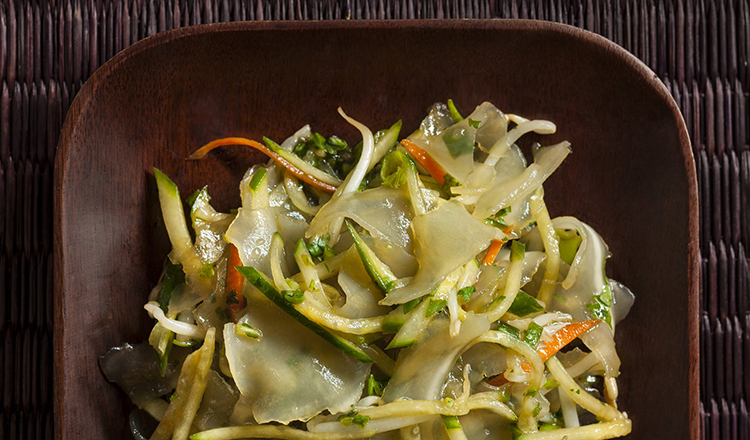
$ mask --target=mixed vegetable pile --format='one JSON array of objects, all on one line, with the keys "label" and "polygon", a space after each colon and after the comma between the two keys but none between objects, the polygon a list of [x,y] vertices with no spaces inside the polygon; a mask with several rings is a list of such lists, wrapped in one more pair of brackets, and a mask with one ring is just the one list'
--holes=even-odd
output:
[{"label": "mixed vegetable pile", "polygon": [[553,123],[504,113],[486,101],[464,118],[450,101],[433,105],[417,130],[401,139],[401,122],[376,133],[338,109],[342,117],[361,132],[362,141],[354,146],[335,136],[325,137],[306,126],[281,143],[234,138],[216,140],[196,151],[189,159],[199,159],[218,146],[244,145],[264,152],[270,163],[251,167],[240,183],[242,206],[234,213],[219,213],[211,206],[207,187],[182,200],[176,185],[158,169],[155,173],[163,217],[172,247],[161,279],[144,307],[156,321],[147,343],[113,348],[99,360],[106,377],[120,385],[138,407],[129,418],[135,439],[194,440],[256,438],[303,439],[603,439],[627,435],[632,423],[616,406],[620,362],[613,338],[616,326],[634,301],[629,289],[605,276],[606,244],[590,226],[572,217],[551,218],[544,200],[543,184],[570,153],[569,143],[531,147],[531,165],[516,143],[525,133],[551,134],[557,129]]}]

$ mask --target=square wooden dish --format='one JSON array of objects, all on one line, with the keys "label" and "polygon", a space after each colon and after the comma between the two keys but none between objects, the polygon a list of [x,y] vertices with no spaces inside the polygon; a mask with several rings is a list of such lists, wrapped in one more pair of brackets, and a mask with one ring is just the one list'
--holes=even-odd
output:
[{"label": "square wooden dish", "polygon": [[570,27],[542,21],[465,21],[230,23],[186,28],[153,36],[123,51],[97,71],[76,96],[63,129],[55,170],[55,430],[58,439],[130,439],[126,416],[133,406],[116,386],[105,381],[96,360],[112,346],[145,340],[152,321],[142,307],[170,248],[162,222],[152,168],[157,167],[173,178],[185,195],[207,184],[217,208],[226,210],[239,205],[238,182],[249,165],[266,158],[240,149],[217,151],[201,162],[185,162],[185,157],[202,144],[219,137],[231,136],[284,138],[306,123],[322,133],[336,133],[357,142],[357,135],[336,113],[337,106],[375,130],[403,118],[405,131],[414,130],[430,104],[451,98],[467,111],[487,99],[505,112],[555,121],[559,132],[543,139],[547,145],[567,138],[574,152],[544,187],[552,216],[573,215],[592,225],[607,241],[613,255],[607,273],[634,290],[637,300],[628,318],[618,327],[617,340],[622,362],[620,405],[633,419],[632,439],[698,438],[698,270],[696,177],[687,133],[677,107],[656,75],[638,60],[607,39]]}]

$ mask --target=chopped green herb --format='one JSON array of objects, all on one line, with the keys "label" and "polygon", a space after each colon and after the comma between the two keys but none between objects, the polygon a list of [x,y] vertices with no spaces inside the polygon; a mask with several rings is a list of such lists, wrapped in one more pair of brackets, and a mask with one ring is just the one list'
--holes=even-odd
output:
[{"label": "chopped green herb", "polygon": [[527,396],[534,396],[539,391],[535,388],[529,388],[524,395]]},{"label": "chopped green herb", "polygon": [[459,420],[457,416],[451,416],[441,415],[441,418],[446,429],[448,430],[452,430],[461,429],[462,427]]},{"label": "chopped green herb", "polygon": [[384,185],[392,188],[396,188],[407,183],[407,172],[406,167],[410,167],[413,166],[409,157],[400,150],[394,150],[384,157],[380,171],[380,176]]},{"label": "chopped green herb", "polygon": [[361,429],[365,428],[370,419],[370,416],[365,416],[359,415],[357,411],[352,411],[346,415],[342,415],[337,418],[344,426],[350,426],[353,424],[360,427]]},{"label": "chopped green herb", "polygon": [[[352,150],[345,141],[335,136],[326,138],[318,133],[313,133],[309,138],[300,140],[292,149],[292,152],[306,162],[312,164],[314,167],[341,178],[345,177],[352,168],[353,163],[357,161],[361,148]],[[274,143],[273,146],[269,145],[272,150],[281,147]]]},{"label": "chopped green herb", "polygon": [[460,122],[464,119],[459,112],[455,106],[455,105],[452,99],[448,99],[447,102],[448,109],[451,117],[454,123],[456,123]]},{"label": "chopped green herb", "polygon": [[527,294],[523,291],[519,291],[514,300],[513,303],[509,309],[510,312],[519,317],[524,317],[531,314],[539,312],[544,310],[541,304],[533,297]]},{"label": "chopped green herb", "polygon": [[540,403],[537,402],[537,404],[533,412],[533,417],[537,417],[541,412],[542,408]]},{"label": "chopped green herb", "polygon": [[281,291],[282,297],[288,302],[292,304],[301,304],[304,300],[304,292],[297,289],[293,290],[285,290]]},{"label": "chopped green herb", "polygon": [[471,119],[470,117],[468,120],[468,124],[472,127],[476,129],[478,129],[480,125],[481,121]]},{"label": "chopped green herb", "polygon": [[370,396],[376,395],[381,397],[383,393],[384,384],[376,379],[374,375],[370,374],[367,379],[366,385],[367,395]]},{"label": "chopped green herb", "polygon": [[604,278],[605,284],[601,293],[593,296],[593,301],[586,305],[587,309],[591,312],[592,317],[600,319],[606,322],[611,328],[611,314],[610,312],[612,299],[610,286],[606,275]]},{"label": "chopped green herb", "polygon": [[556,380],[552,379],[547,379],[543,386],[543,388],[550,390],[556,388],[560,386],[560,385]]},{"label": "chopped green herb", "polygon": [[474,138],[468,133],[466,128],[461,126],[453,126],[443,131],[442,136],[443,141],[451,156],[455,158],[467,154],[472,154],[474,151]]},{"label": "chopped green herb", "polygon": [[330,236],[331,235],[327,234],[321,237],[314,237],[306,247],[311,256],[321,258],[324,254],[328,245],[328,241],[330,240]]},{"label": "chopped green herb", "polygon": [[524,333],[523,341],[533,349],[535,350],[543,331],[543,327],[542,327],[532,321]]},{"label": "chopped green herb", "polygon": [[465,303],[469,302],[472,296],[476,291],[476,288],[473,286],[468,286],[461,289],[457,292],[457,296],[461,299],[463,303]]},{"label": "chopped green herb", "polygon": [[491,217],[485,219],[484,222],[489,225],[495,227],[502,230],[507,229],[508,225],[504,219],[507,214],[511,212],[511,207],[509,206],[502,209],[495,214]]},{"label": "chopped green herb", "polygon": [[441,310],[447,305],[447,301],[443,299],[437,300],[431,300],[425,312],[425,317],[431,317],[436,313]]}]

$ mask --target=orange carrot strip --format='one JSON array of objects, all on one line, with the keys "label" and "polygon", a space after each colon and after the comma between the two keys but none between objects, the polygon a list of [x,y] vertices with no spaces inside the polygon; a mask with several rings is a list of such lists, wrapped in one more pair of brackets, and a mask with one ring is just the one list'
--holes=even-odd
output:
[{"label": "orange carrot strip", "polygon": [[439,185],[443,185],[445,181],[445,177],[447,173],[440,164],[435,161],[425,150],[407,139],[403,139],[400,143],[416,161],[436,180]]},{"label": "orange carrot strip", "polygon": [[[546,345],[537,351],[543,362],[548,360],[562,348],[601,322],[600,318],[592,320],[575,323],[572,323],[562,328],[552,335],[552,341],[546,343]],[[501,374],[487,381],[488,384],[497,387],[501,386],[509,381]],[[526,372],[530,372],[531,368],[530,364],[526,363],[521,365],[522,369]]]},{"label": "orange carrot strip", "polygon": [[499,240],[492,240],[492,241],[483,260],[483,265],[488,266],[493,264],[498,254],[502,247],[505,243],[505,241]]},{"label": "orange carrot strip", "polygon": [[316,178],[305,173],[294,165],[271,150],[264,145],[256,141],[240,137],[228,137],[212,141],[201,147],[189,156],[186,160],[200,160],[209,152],[217,147],[239,145],[252,147],[265,154],[298,178],[309,184],[329,193],[333,193],[338,189],[334,186],[321,181]]},{"label": "orange carrot strip", "polygon": [[600,318],[592,320],[569,324],[562,328],[552,335],[552,341],[546,343],[544,347],[540,348],[537,352],[545,363],[548,360],[556,353],[565,346],[577,338],[582,335],[601,322]]},{"label": "orange carrot strip", "polygon": [[[238,250],[233,244],[229,244],[229,253],[227,265],[227,270],[225,292],[227,292],[227,302],[233,321],[236,323],[239,318],[238,313],[247,306],[246,298],[242,294],[242,290],[244,278],[236,269],[237,266],[242,266]],[[229,299],[231,297],[235,298],[236,302]]]}]

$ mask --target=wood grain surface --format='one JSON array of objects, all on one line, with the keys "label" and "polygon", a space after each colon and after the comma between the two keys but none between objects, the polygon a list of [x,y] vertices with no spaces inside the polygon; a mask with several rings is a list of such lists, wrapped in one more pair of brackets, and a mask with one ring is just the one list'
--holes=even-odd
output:
[{"label": "wood grain surface", "polygon": [[238,206],[237,184],[247,165],[264,158],[229,150],[198,163],[183,161],[192,150],[213,138],[227,136],[283,138],[307,122],[321,132],[334,133],[356,142],[355,133],[334,112],[338,106],[375,129],[402,118],[407,131],[414,129],[430,103],[451,98],[467,111],[487,99],[505,111],[555,121],[559,132],[543,141],[571,140],[573,153],[545,187],[552,215],[576,215],[599,231],[611,247],[609,274],[635,291],[637,300],[629,318],[618,328],[618,349],[623,360],[620,405],[634,421],[632,438],[699,438],[698,398],[698,207],[696,173],[687,131],[678,108],[657,75],[613,42],[571,27],[542,22],[495,20],[491,21],[254,23],[215,24],[158,34],[117,55],[92,76],[77,95],[64,126],[55,165],[55,413],[56,439],[129,439],[126,422],[130,405],[123,393],[101,376],[96,359],[111,346],[147,339],[150,320],[142,308],[169,249],[158,206],[152,168],[157,166],[173,178],[184,196],[207,184],[220,210]]}]

